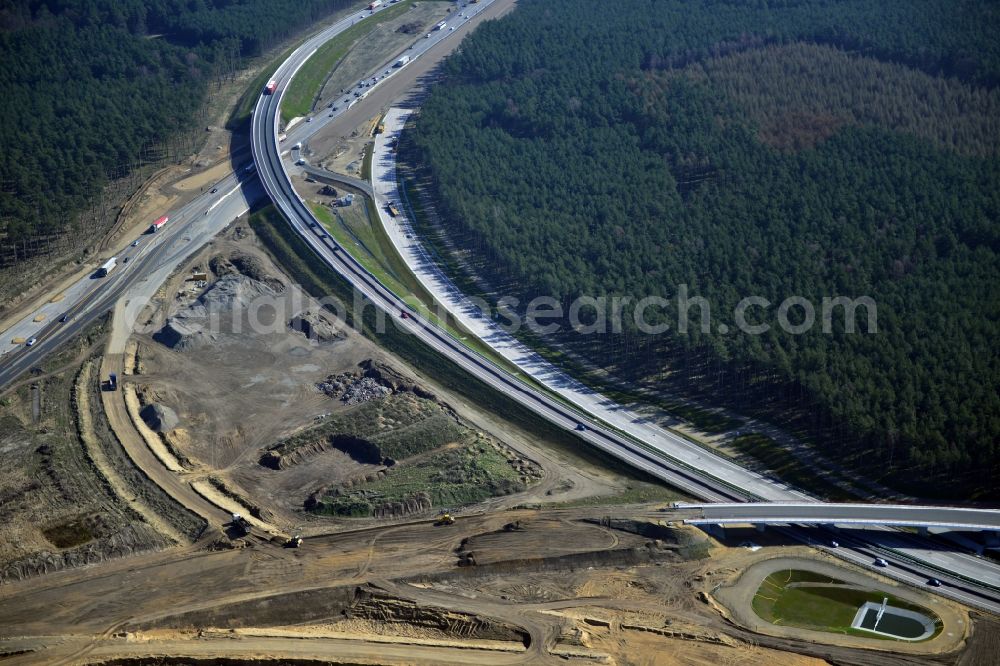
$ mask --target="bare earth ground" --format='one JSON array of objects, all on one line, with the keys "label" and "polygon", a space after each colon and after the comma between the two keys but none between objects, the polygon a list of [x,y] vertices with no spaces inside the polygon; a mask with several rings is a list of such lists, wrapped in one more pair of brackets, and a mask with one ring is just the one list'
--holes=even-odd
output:
[{"label": "bare earth ground", "polygon": [[[591,510],[512,511],[464,518],[445,528],[423,522],[310,538],[296,551],[255,540],[245,549],[192,552],[181,558],[152,553],[94,570],[59,573],[33,585],[18,583],[0,588],[1,650],[40,650],[6,658],[9,663],[103,661],[116,657],[147,659],[159,657],[273,659],[297,657],[329,663],[475,663],[756,664],[764,662],[870,664],[958,663],[964,653],[902,655],[896,643],[876,640],[875,651],[843,646],[835,635],[820,644],[809,637],[778,637],[753,633],[731,623],[706,596],[718,585],[768,555],[715,546],[707,559],[698,554],[705,537],[690,528],[661,528],[655,540],[631,532],[641,523],[617,522],[621,529],[582,520]],[[791,552],[808,566],[825,565],[813,552],[799,546]],[[995,625],[977,618],[973,637],[986,637]],[[458,560],[471,548],[479,556],[476,566],[458,566]]]},{"label": "bare earth ground", "polygon": [[[824,660],[847,664],[976,663],[975,655],[989,654],[993,619],[969,618],[960,608],[944,614],[947,641],[903,646],[885,640],[853,645],[839,637],[755,629],[742,608],[727,611],[712,597],[776,552],[815,567],[838,567],[839,578],[857,577],[871,586],[886,585],[803,547],[769,546],[757,553],[710,543],[701,532],[657,522],[674,517],[651,506],[518,509],[513,505],[561,500],[546,491],[565,487],[579,497],[608,492],[618,477],[478,411],[348,329],[327,330],[332,340],[315,343],[287,327],[287,318],[300,309],[315,309],[270,261],[247,228],[236,225],[195,256],[167,283],[140,321],[143,329],[124,349],[124,381],[148,400],[176,410],[177,420],[165,439],[187,471],[157,473],[157,483],[192,482],[209,504],[258,508],[251,536],[227,538],[216,532],[159,550],[137,549],[91,567],[72,568],[0,584],[0,652],[8,663],[182,663],[220,658],[333,663],[483,664],[522,663],[695,664],[819,663]],[[335,475],[360,464],[336,450],[324,450],[293,467],[288,483],[256,462],[262,446],[290,431],[311,427],[316,412],[348,414],[354,409],[316,392],[312,383],[367,358],[385,363],[454,409],[457,417],[538,462],[543,479],[524,493],[496,498],[462,513],[454,525],[436,527],[431,519],[347,520],[305,515],[291,500],[318,478]],[[262,318],[277,325],[255,333],[241,317],[173,348],[151,337],[169,317],[189,310],[221,283],[249,284],[247,274],[274,291],[274,306],[291,302],[288,312]],[[103,392],[83,421],[86,440],[102,414],[97,405],[112,409],[116,429],[128,420],[120,393]],[[157,521],[140,517],[152,510],[184,537],[178,506],[147,503],[137,519],[155,534]],[[306,539],[299,549],[285,548],[269,534],[305,526]],[[33,418],[30,392],[11,405],[24,421]],[[113,495],[128,498],[128,484],[112,483]],[[192,273],[205,271],[209,280],[189,281]],[[146,445],[129,439],[132,453]]]},{"label": "bare earth ground", "polygon": [[[293,433],[316,426],[318,417],[350,413],[353,408],[318,391],[315,385],[331,375],[355,372],[367,361],[397,370],[454,412],[461,422],[486,434],[501,448],[518,452],[527,465],[538,465],[540,478],[524,492],[488,501],[491,507],[538,501],[567,501],[615,491],[616,477],[577,460],[570,466],[531,435],[472,408],[461,396],[452,395],[424,379],[347,327],[338,325],[333,340],[312,340],[287,325],[300,312],[320,312],[320,307],[274,266],[249,230],[238,226],[189,261],[160,291],[160,303],[144,313],[137,347],[142,373],[128,376],[125,392],[136,386],[143,404],[156,403],[175,411],[179,421],[165,433],[165,444],[180,461],[187,481],[215,475],[253,506],[266,507],[269,517],[288,531],[330,529],[332,520],[302,512],[303,501],[319,487],[339,484],[381,470],[384,466],[362,463],[334,447],[309,456],[307,463],[291,465],[278,471],[262,466],[259,461],[266,448]],[[219,311],[218,327],[208,334],[195,336],[197,344],[169,346],[157,338],[169,318],[186,313],[219,283],[211,266],[223,271],[233,256],[253,263],[261,281],[275,288],[245,309]],[[209,272],[209,281],[197,283],[185,279],[199,270]]]}]

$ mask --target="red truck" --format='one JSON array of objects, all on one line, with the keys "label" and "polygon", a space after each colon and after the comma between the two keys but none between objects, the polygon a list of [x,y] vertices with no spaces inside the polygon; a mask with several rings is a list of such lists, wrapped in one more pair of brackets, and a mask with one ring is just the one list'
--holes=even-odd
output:
[{"label": "red truck", "polygon": [[162,216],[153,222],[149,230],[152,233],[159,231],[169,220],[168,216]]},{"label": "red truck", "polygon": [[275,93],[277,87],[277,83],[275,80],[271,80],[266,84],[265,89],[265,93],[270,95]]}]

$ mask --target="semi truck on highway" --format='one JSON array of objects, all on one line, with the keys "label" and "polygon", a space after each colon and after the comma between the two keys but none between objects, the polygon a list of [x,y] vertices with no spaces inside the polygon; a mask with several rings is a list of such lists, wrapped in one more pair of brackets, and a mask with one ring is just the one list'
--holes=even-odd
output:
[{"label": "semi truck on highway", "polygon": [[270,80],[265,87],[265,94],[271,95],[275,93],[277,86],[277,82],[274,80]]},{"label": "semi truck on highway", "polygon": [[443,30],[447,25],[446,21],[442,21],[438,23],[437,23],[434,28],[435,31],[439,30]]},{"label": "semi truck on highway", "polygon": [[149,233],[154,233],[160,230],[169,220],[168,216],[162,216],[152,223],[151,227],[149,229]]},{"label": "semi truck on highway", "polygon": [[395,62],[394,67],[402,67],[407,64],[410,60],[410,55],[404,55]]},{"label": "semi truck on highway", "polygon": [[117,261],[115,257],[112,257],[105,262],[97,271],[97,277],[105,277],[117,266]]},{"label": "semi truck on highway", "polygon": [[374,10],[383,4],[381,0],[374,0],[368,4],[368,10]]}]

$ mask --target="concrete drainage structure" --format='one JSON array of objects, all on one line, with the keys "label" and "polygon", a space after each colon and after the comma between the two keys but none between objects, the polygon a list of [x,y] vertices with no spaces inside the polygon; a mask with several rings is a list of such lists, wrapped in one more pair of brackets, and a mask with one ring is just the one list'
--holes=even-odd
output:
[{"label": "concrete drainage structure", "polygon": [[874,602],[866,602],[858,609],[851,626],[856,629],[900,640],[911,641],[920,641],[929,638],[934,634],[936,626],[935,621],[923,614],[917,612],[887,605],[885,600],[882,604]]}]

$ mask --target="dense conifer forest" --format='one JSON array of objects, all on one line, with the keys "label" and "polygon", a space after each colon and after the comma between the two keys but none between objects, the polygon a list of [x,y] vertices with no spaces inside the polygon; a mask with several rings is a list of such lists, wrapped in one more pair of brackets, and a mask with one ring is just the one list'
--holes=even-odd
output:
[{"label": "dense conifer forest", "polygon": [[330,13],[351,4],[350,0],[10,0],[0,3],[0,85],[4,100],[0,108],[0,246],[5,264],[47,251],[51,239],[70,232],[96,235],[104,231],[77,217],[111,180],[121,178],[143,165],[181,156],[170,141],[183,129],[191,127],[210,83],[234,72],[243,62]]},{"label": "dense conifer forest", "polygon": [[[424,174],[447,233],[496,295],[553,296],[567,308],[579,295],[675,298],[680,285],[711,303],[712,330],[640,335],[626,316],[624,331],[600,336],[556,335],[570,349],[632,381],[767,418],[806,438],[831,457],[916,493],[953,497],[996,497],[1000,470],[1000,354],[996,353],[1000,312],[1000,113],[1000,4],[952,0],[843,1],[521,0],[512,14],[478,30],[446,64],[444,83],[434,88],[403,148],[404,158]],[[867,332],[862,309],[857,333],[847,334],[843,315],[835,313],[829,333],[818,323],[806,333],[791,335],[774,323],[779,302],[798,295],[820,308],[823,297],[871,297],[877,305],[877,332]],[[746,296],[762,296],[774,305],[754,316],[772,327],[761,336],[734,332],[733,309]],[[665,310],[663,320],[676,323],[678,313]],[[789,319],[800,323],[804,311],[795,308]]]}]

